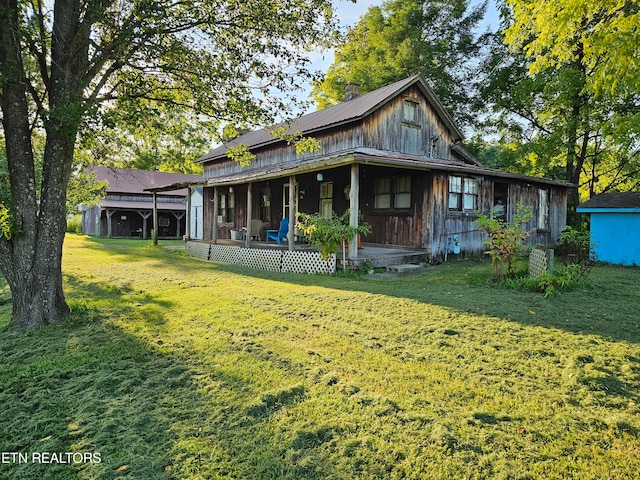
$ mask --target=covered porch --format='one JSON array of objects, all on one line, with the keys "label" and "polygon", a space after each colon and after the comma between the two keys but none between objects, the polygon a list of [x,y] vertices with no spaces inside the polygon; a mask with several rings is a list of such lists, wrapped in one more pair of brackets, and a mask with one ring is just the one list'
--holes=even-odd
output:
[{"label": "covered porch", "polygon": [[186,240],[185,245],[185,251],[191,256],[209,261],[242,265],[272,271],[307,273],[332,273],[345,267],[349,269],[370,268],[382,268],[395,265],[408,264],[420,264],[428,261],[428,256],[426,251],[409,247],[397,246],[385,246],[366,243],[362,244],[358,250],[356,259],[349,258],[348,251],[340,250],[337,256],[333,256],[327,260],[323,260],[315,248],[307,244],[296,242],[291,250],[288,245],[278,245],[272,242],[267,245],[265,241],[251,240],[248,245],[246,240],[219,239],[215,244],[209,241]]}]

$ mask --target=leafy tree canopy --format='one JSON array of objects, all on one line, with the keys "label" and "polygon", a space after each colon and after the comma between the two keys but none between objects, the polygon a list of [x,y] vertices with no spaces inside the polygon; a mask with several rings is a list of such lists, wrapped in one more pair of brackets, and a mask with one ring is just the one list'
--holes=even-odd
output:
[{"label": "leafy tree canopy", "polygon": [[549,68],[557,68],[575,61],[582,63],[589,72],[589,87],[596,92],[609,92],[617,96],[636,95],[640,92],[640,63],[639,59],[640,45],[640,4],[634,0],[563,0],[551,2],[544,0],[507,0],[507,4],[513,9],[513,21],[505,32],[506,41],[513,47],[522,48],[527,56],[532,59],[529,69],[532,74],[539,73]]},{"label": "leafy tree canopy", "polygon": [[467,0],[388,0],[379,7],[371,7],[348,33],[344,42],[336,50],[334,63],[330,66],[324,79],[314,85],[312,96],[320,108],[343,101],[346,83],[354,81],[360,83],[361,92],[365,93],[418,73],[422,74],[433,88],[438,97],[457,120],[466,125],[472,121],[470,110],[472,99],[473,73],[482,44],[477,33],[477,28],[485,13],[486,1],[471,9]]},{"label": "leafy tree canopy", "polygon": [[[488,111],[487,122],[499,138],[489,149],[510,170],[568,180],[577,186],[569,195],[570,214],[579,202],[596,193],[637,188],[640,178],[640,92],[636,78],[619,75],[616,57],[622,53],[631,73],[639,68],[638,41],[633,42],[634,31],[623,31],[628,19],[637,18],[637,4],[621,3],[615,8],[606,2],[592,2],[565,0],[551,3],[525,0],[507,0],[502,6],[504,33],[498,32],[492,40],[492,56],[483,66],[484,82],[480,91]],[[617,44],[629,41],[616,52]],[[621,34],[613,42],[616,31]]]}]

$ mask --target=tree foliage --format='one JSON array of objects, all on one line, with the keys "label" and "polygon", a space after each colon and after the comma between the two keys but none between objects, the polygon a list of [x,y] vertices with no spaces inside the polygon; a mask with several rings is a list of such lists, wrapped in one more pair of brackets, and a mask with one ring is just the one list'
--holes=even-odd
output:
[{"label": "tree foliage", "polygon": [[349,31],[344,42],[336,49],[335,58],[323,81],[315,84],[312,96],[320,108],[343,101],[346,83],[354,81],[360,83],[361,92],[365,93],[418,73],[422,74],[433,88],[437,96],[456,119],[466,125],[471,122],[470,108],[473,96],[472,88],[476,61],[482,46],[476,30],[485,13],[486,1],[471,9],[467,0],[387,0],[380,6],[370,7],[355,26]]},{"label": "tree foliage", "polygon": [[[485,80],[481,90],[483,99],[490,113],[491,125],[501,138],[491,146],[510,170],[566,180],[578,186],[569,195],[570,214],[582,199],[601,192],[637,188],[640,179],[640,93],[637,75],[613,77],[619,74],[616,60],[623,51],[630,72],[637,71],[640,65],[636,32],[620,30],[632,19],[637,19],[637,3],[619,3],[615,8],[607,2],[591,2],[564,0],[552,3],[533,0],[509,0],[502,9],[505,31],[494,36],[491,59],[483,65]],[[614,50],[621,42],[629,43],[618,52]]]},{"label": "tree foliage", "polygon": [[78,214],[78,206],[83,205],[90,207],[98,204],[101,199],[105,197],[108,186],[108,182],[104,181],[98,181],[94,172],[88,172],[84,170],[79,170],[70,177],[69,184],[67,191],[67,214]]},{"label": "tree foliage", "polygon": [[122,168],[163,171],[190,174],[202,174],[202,166],[195,164],[194,160],[210,147],[218,132],[218,121],[173,104],[159,104],[140,99],[119,102],[119,108],[110,110],[100,120],[100,125],[83,131],[78,146],[75,160],[78,165],[87,166],[99,164]]},{"label": "tree foliage", "polygon": [[[300,80],[310,78],[308,53],[311,46],[328,45],[336,29],[330,0],[198,0],[187,2],[160,0],[113,1],[43,0],[0,0],[0,103],[7,164],[9,191],[3,203],[12,216],[18,234],[0,240],[0,269],[11,287],[13,302],[13,324],[25,328],[55,322],[69,312],[62,289],[61,259],[67,206],[66,192],[73,166],[77,135],[108,127],[110,122],[119,122],[124,111],[139,121],[172,116],[172,110],[158,107],[163,104],[197,112],[220,124],[272,124],[275,116],[296,105],[295,96]],[[38,134],[45,139],[41,156],[35,148],[33,137]],[[136,128],[129,128],[129,133],[136,139]],[[147,144],[141,151],[153,150]]]},{"label": "tree foliage", "polygon": [[559,69],[569,64],[580,63],[588,73],[586,88],[593,92],[624,98],[629,95],[636,96],[640,90],[640,63],[637,58],[640,48],[640,6],[636,0],[601,0],[597,1],[575,0],[565,0],[550,2],[543,0],[506,0],[513,11],[513,21],[505,31],[505,37],[508,44],[522,50],[531,61],[528,69],[532,75],[551,69]]}]

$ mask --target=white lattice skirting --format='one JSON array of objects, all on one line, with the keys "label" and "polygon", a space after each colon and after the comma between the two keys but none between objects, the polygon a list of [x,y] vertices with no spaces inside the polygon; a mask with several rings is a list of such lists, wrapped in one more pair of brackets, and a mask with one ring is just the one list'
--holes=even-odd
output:
[{"label": "white lattice skirting", "polygon": [[216,245],[197,242],[186,242],[186,249],[187,255],[205,260],[222,263],[243,265],[252,268],[278,272],[290,272],[315,274],[319,273],[326,274],[332,274],[336,272],[336,258],[333,254],[329,259],[323,260],[318,252],[280,250],[272,249],[250,248]]}]

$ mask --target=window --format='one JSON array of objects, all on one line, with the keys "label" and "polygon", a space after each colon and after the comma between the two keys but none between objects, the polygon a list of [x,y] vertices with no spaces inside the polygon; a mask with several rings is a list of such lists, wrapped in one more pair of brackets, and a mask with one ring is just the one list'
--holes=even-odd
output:
[{"label": "window", "polygon": [[411,204],[411,177],[407,176],[402,177],[398,177],[394,179],[393,204],[395,209],[406,209],[410,208]]},{"label": "window", "polygon": [[374,190],[374,209],[387,209],[391,208],[391,178],[382,178],[375,181]]},{"label": "window", "polygon": [[548,199],[549,191],[541,189],[539,192],[539,199],[538,222],[538,230],[549,230],[549,204]]},{"label": "window", "polygon": [[234,208],[235,204],[234,197],[234,193],[230,191],[231,192],[225,193],[220,193],[219,195],[218,218],[218,222],[222,222],[231,223],[234,221]]},{"label": "window", "polygon": [[[290,183],[286,183],[283,187],[283,218],[288,218],[290,209]],[[299,192],[298,183],[295,183],[294,188],[294,201],[295,203],[294,207],[297,211],[297,203],[299,196]]]},{"label": "window", "polygon": [[390,178],[388,177],[376,179],[374,185],[374,209],[409,209],[411,206],[411,177],[408,176]]},{"label": "window", "polygon": [[448,206],[449,210],[462,211],[474,211],[478,209],[478,181],[473,178],[457,176],[449,176],[449,183]]},{"label": "window", "polygon": [[409,100],[405,100],[403,110],[403,118],[404,122],[411,123],[415,124],[418,123],[418,103]]}]

